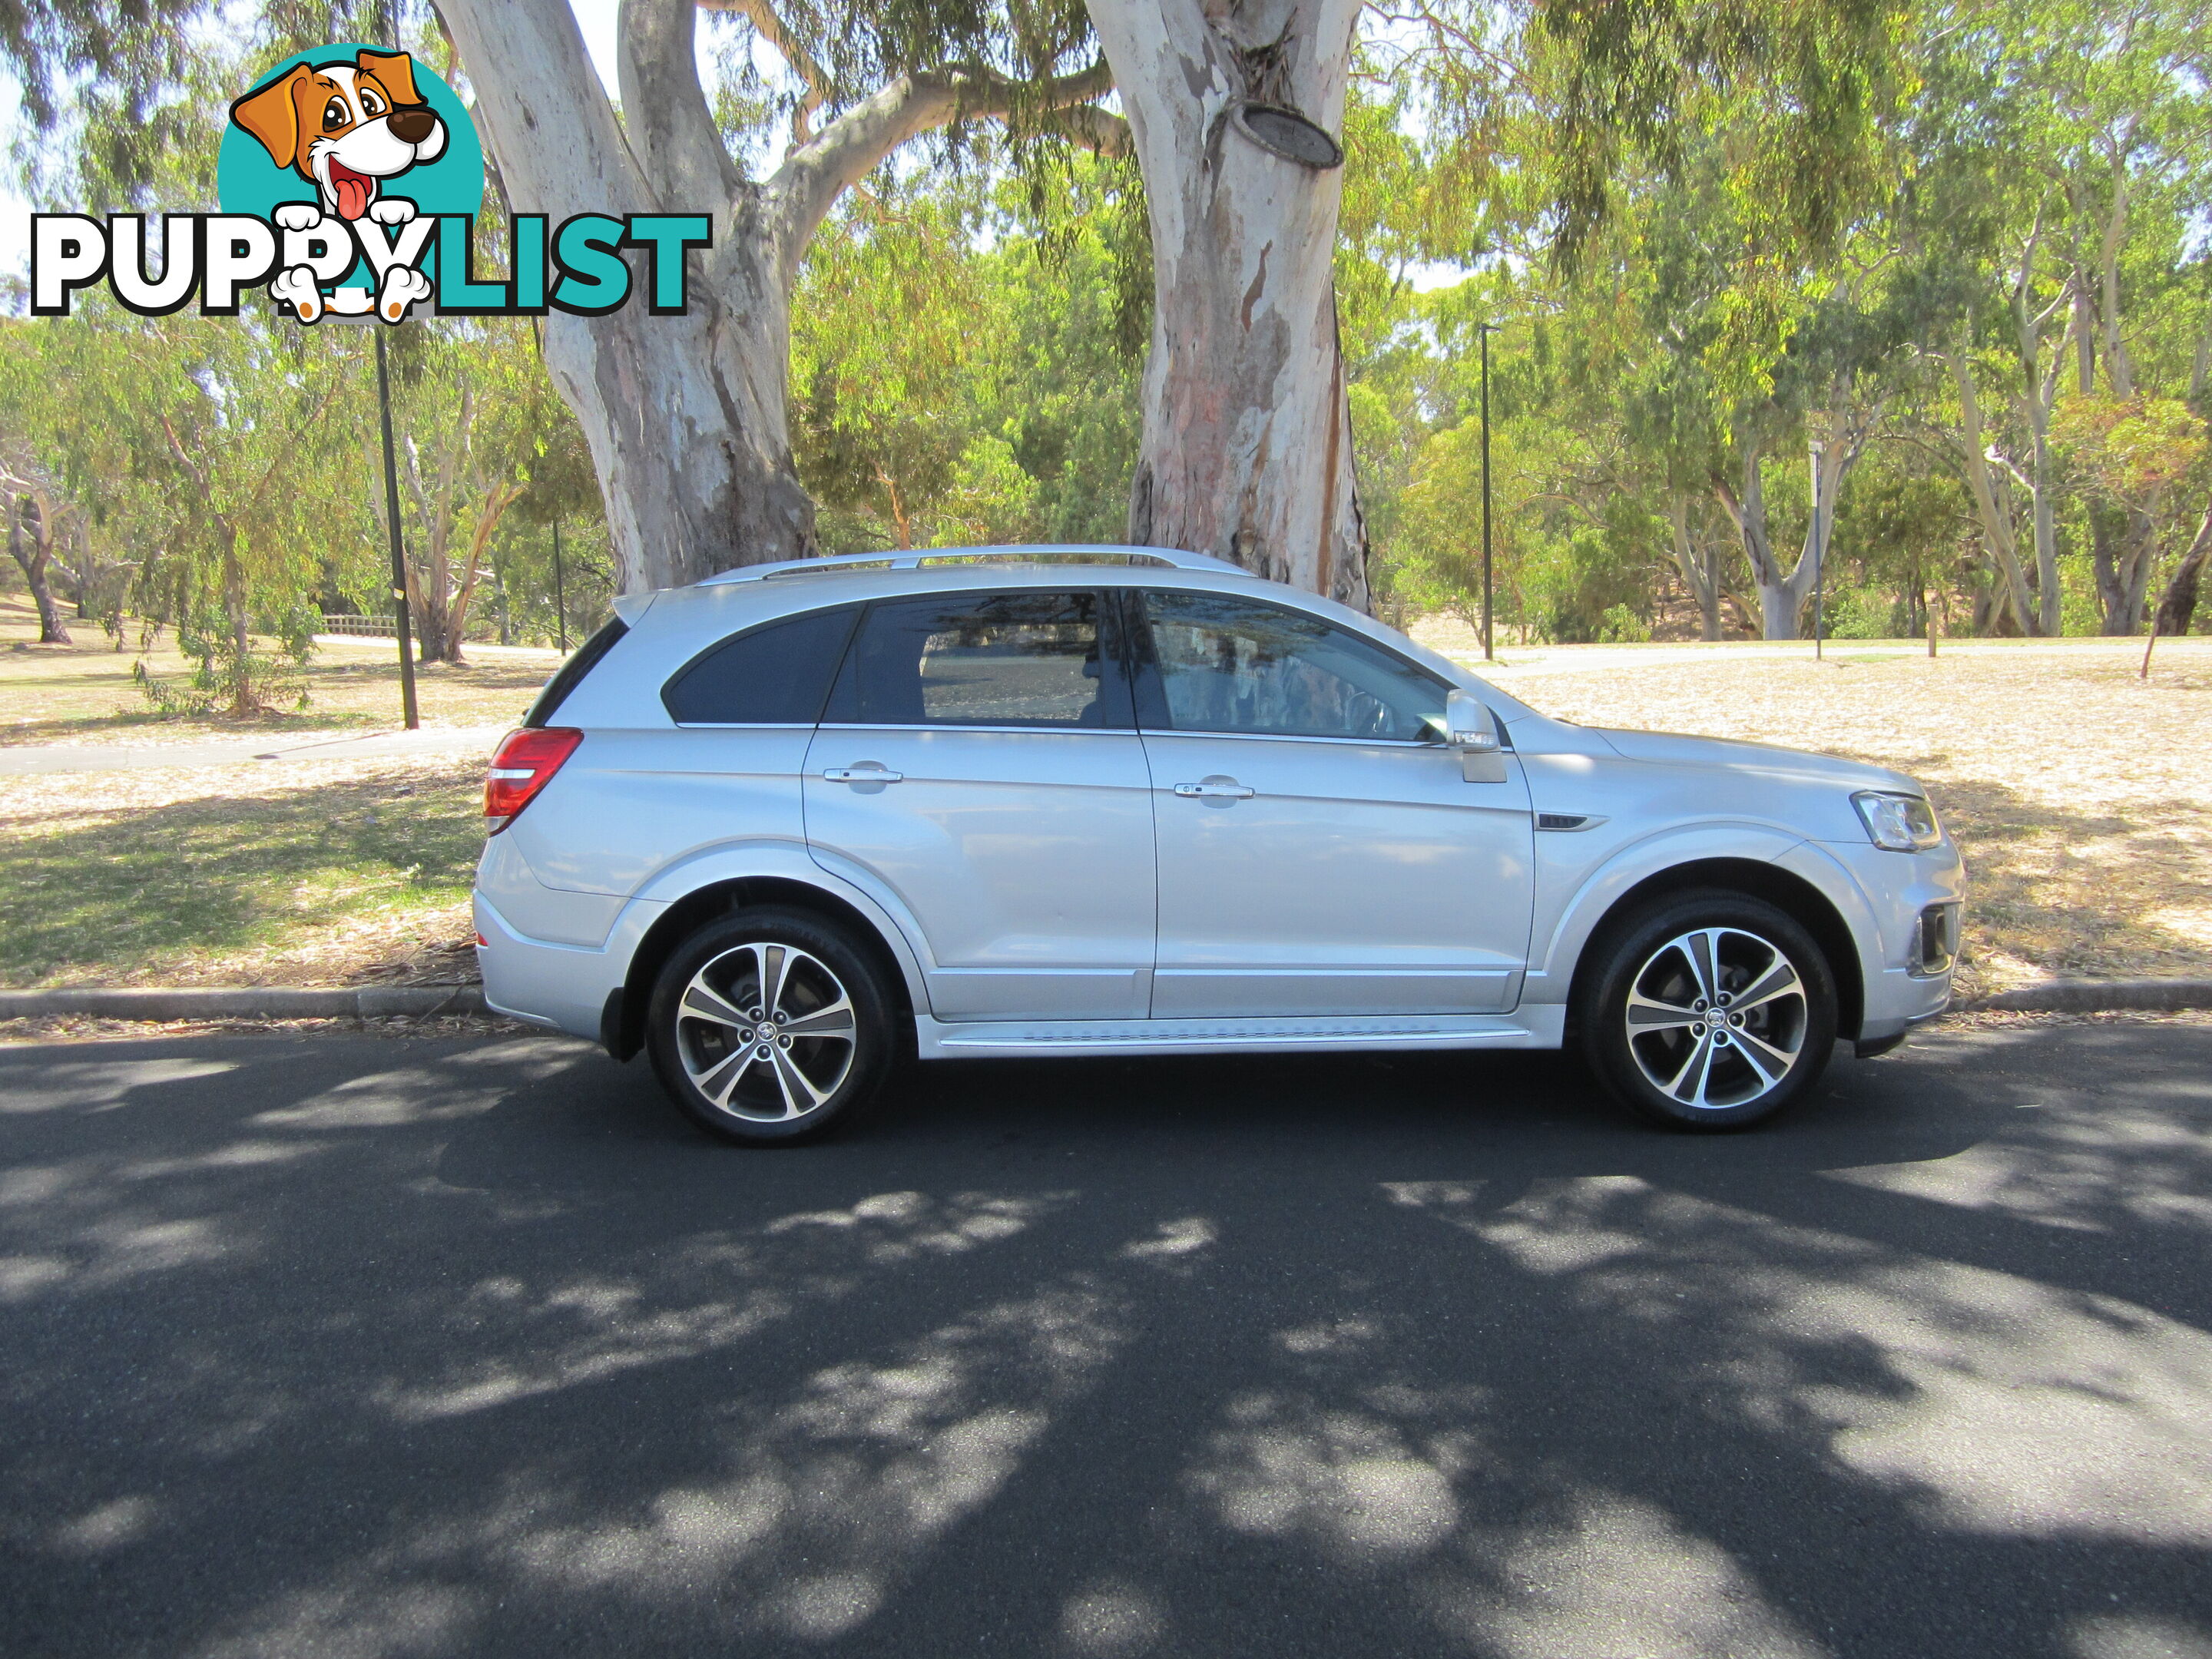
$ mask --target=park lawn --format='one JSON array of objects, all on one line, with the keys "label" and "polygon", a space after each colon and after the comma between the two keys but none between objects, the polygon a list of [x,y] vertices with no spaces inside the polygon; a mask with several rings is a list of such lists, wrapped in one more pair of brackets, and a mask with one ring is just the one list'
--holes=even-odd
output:
[{"label": "park lawn", "polygon": [[[1851,642],[1820,665],[1802,647],[1590,647],[1509,650],[1496,683],[1544,711],[1577,720],[1780,742],[1891,764],[1924,780],[1966,857],[1972,879],[1963,990],[1970,994],[2045,977],[2212,974],[2212,638],[2162,641],[2149,683],[2136,678],[2139,641],[1956,642],[1931,664],[1916,645]],[[466,892],[481,838],[481,759],[429,756],[409,761],[325,762],[0,777],[0,983],[416,983],[472,977]],[[1466,658],[1473,641],[1455,623],[1417,626],[1437,647]]]},{"label": "park lawn", "polygon": [[482,759],[439,757],[394,761],[266,763],[0,777],[0,985],[412,983],[475,978],[467,896],[482,840]]},{"label": "park lawn", "polygon": [[1503,667],[1483,669],[1475,637],[1462,625],[1437,618],[1414,631],[1542,712],[1588,725],[1690,732],[1815,750],[1894,767],[1922,780],[1960,847],[1970,872],[1964,995],[2048,978],[2212,975],[2212,637],[2160,641],[2148,682],[2138,678],[2143,641],[1947,641],[1932,661],[1921,641],[1830,641],[1828,661],[1814,662],[1809,646],[1506,647]]},{"label": "park lawn", "polygon": [[[214,715],[162,714],[149,702],[132,677],[136,625],[118,653],[97,623],[71,623],[72,645],[39,646],[35,612],[24,595],[0,595],[0,745],[167,743],[280,733],[289,737],[395,729],[401,725],[398,672],[393,642],[367,640],[319,646],[304,672],[309,702],[241,720]],[[419,715],[426,726],[467,726],[516,723],[560,660],[556,653],[484,650],[467,665],[422,665],[416,669]],[[159,679],[184,684],[195,665],[175,651],[173,635],[166,634],[159,648],[144,655],[149,672]]]}]

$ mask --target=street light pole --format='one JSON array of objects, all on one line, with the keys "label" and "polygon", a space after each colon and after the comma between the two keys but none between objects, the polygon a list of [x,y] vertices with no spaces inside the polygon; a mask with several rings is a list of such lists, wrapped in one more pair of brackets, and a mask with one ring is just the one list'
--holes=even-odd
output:
[{"label": "street light pole", "polygon": [[382,324],[372,323],[374,332],[392,583],[404,725],[410,731],[420,728],[410,639],[410,623],[395,460],[386,350]]},{"label": "street light pole", "polygon": [[1489,366],[1488,338],[1495,325],[1486,323],[1478,325],[1480,343],[1481,500],[1483,573],[1482,641],[1485,661],[1493,660],[1493,571],[1492,532],[1492,488]]},{"label": "street light pole", "polygon": [[558,641],[560,650],[565,654],[568,648],[566,630],[566,620],[560,533],[560,519],[557,514],[553,521],[553,555]]},{"label": "street light pole", "polygon": [[1823,607],[1826,534],[1821,514],[1822,498],[1821,480],[1824,444],[1816,438],[1809,445],[1813,517],[1809,539],[1815,563],[1814,602],[1816,660],[1824,659]]}]

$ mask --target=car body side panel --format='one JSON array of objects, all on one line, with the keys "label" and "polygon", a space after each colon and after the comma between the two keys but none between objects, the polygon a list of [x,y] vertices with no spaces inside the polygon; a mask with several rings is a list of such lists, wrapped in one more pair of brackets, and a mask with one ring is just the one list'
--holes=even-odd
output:
[{"label": "car body side panel", "polygon": [[603,945],[624,902],[619,896],[551,888],[539,880],[511,831],[488,837],[480,859],[475,888],[494,903],[505,921],[522,935],[542,941],[567,945],[598,947]]},{"label": "car body side panel", "polygon": [[1609,848],[1598,858],[1553,862],[1551,843],[1580,842],[1582,836],[1540,832],[1536,931],[1530,970],[1524,979],[1523,999],[1533,1003],[1565,1003],[1569,998],[1577,963],[1593,931],[1625,894],[1647,878],[1684,864],[1711,859],[1738,859],[1771,864],[1803,839],[1759,824],[1708,822],[1670,829],[1648,829],[1641,836]]},{"label": "car body side panel", "polygon": [[799,777],[811,727],[792,726],[595,730],[504,834],[515,839],[538,878],[548,886],[624,896],[635,893],[658,873],[696,853],[733,840],[783,842],[803,850],[805,836]]},{"label": "car body side panel", "polygon": [[[1528,938],[1531,836],[1526,787],[1510,762],[1503,782],[1468,782],[1456,752],[1434,745],[1346,743],[1216,734],[1147,732],[1159,842],[1160,938],[1152,1010],[1154,1018],[1492,1012],[1514,1006]],[[1177,796],[1176,786],[1219,787],[1210,779],[1252,792],[1243,798]]]},{"label": "car body side panel", "polygon": [[[808,847],[821,863],[854,866],[921,921],[929,1007],[939,1019],[1141,1017],[1154,951],[1155,885],[1152,813],[1144,750],[1133,732],[823,726],[811,749],[804,786]],[[873,764],[901,775],[893,782],[837,782],[821,774]]]},{"label": "car body side panel", "polygon": [[[818,889],[852,906],[870,924],[896,959],[911,1004],[918,1010],[927,1007],[925,981],[915,942],[921,936],[917,922],[892,896],[870,883],[852,879],[856,872],[831,866],[810,855],[806,848],[782,840],[736,841],[700,850],[659,872],[645,886],[632,903],[653,907],[653,916],[689,895],[720,884],[749,879],[776,879]],[[629,955],[643,937],[643,927],[623,945],[624,929],[619,920],[608,944],[611,951],[623,950],[625,975]]]}]

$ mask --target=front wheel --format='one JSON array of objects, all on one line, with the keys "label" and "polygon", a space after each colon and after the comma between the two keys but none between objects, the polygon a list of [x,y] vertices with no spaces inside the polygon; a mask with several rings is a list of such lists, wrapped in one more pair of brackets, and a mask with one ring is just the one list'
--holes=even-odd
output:
[{"label": "front wheel", "polygon": [[1838,1011],[1833,978],[1823,952],[1801,924],[1778,908],[1748,896],[1715,890],[1684,894],[1644,912],[1605,942],[1578,1012],[1584,1057],[1611,1093],[1641,1115],[1669,1127],[1705,1129],[1742,1127],[1771,1116],[1808,1092],[1824,1069],[1836,1038]]},{"label": "front wheel", "polygon": [[893,1048],[890,1000],[877,968],[842,932],[802,911],[765,909],[742,912],[699,930],[670,958],[656,982],[647,1017],[647,1045],[658,1077],[678,1105],[693,1120],[723,1138],[745,1144],[788,1144],[823,1133],[864,1106],[887,1070]]}]

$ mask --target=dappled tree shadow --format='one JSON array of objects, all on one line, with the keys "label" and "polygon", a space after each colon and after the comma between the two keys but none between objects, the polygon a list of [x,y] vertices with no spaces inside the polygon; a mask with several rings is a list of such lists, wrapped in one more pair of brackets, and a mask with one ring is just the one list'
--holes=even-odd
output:
[{"label": "dappled tree shadow", "polygon": [[438,766],[378,769],[307,787],[272,769],[266,793],[215,795],[144,808],[132,805],[131,773],[115,773],[114,810],[71,817],[63,828],[40,830],[36,814],[0,818],[14,833],[0,837],[0,975],[18,984],[192,947],[216,952],[247,945],[274,926],[311,927],[362,908],[369,900],[465,896],[483,838],[475,794],[481,787],[482,763],[472,758]]},{"label": "dappled tree shadow", "polygon": [[[2212,866],[2203,855],[2203,807],[2194,801],[2132,802],[2126,816],[2068,811],[1990,780],[1953,777],[1929,781],[1926,787],[1965,853],[1969,881],[1969,943],[2033,963],[2059,976],[2212,970]],[[2177,926],[2172,917],[2179,912],[2196,912],[2197,927]]]},{"label": "dappled tree shadow", "polygon": [[1871,1065],[1840,1061],[1818,1103],[1760,1133],[1692,1140],[1626,1125],[1558,1058],[1433,1056],[940,1066],[915,1071],[874,1121],[822,1147],[759,1154],[706,1141],[660,1100],[647,1073],[550,1038],[413,1043],[233,1038],[0,1052],[0,1370],[9,1410],[0,1646],[52,1653],[945,1652],[1559,1656],[2152,1652],[2144,1633],[2212,1629],[2212,1096],[2203,1034],[2075,1027],[1947,1038]]}]

